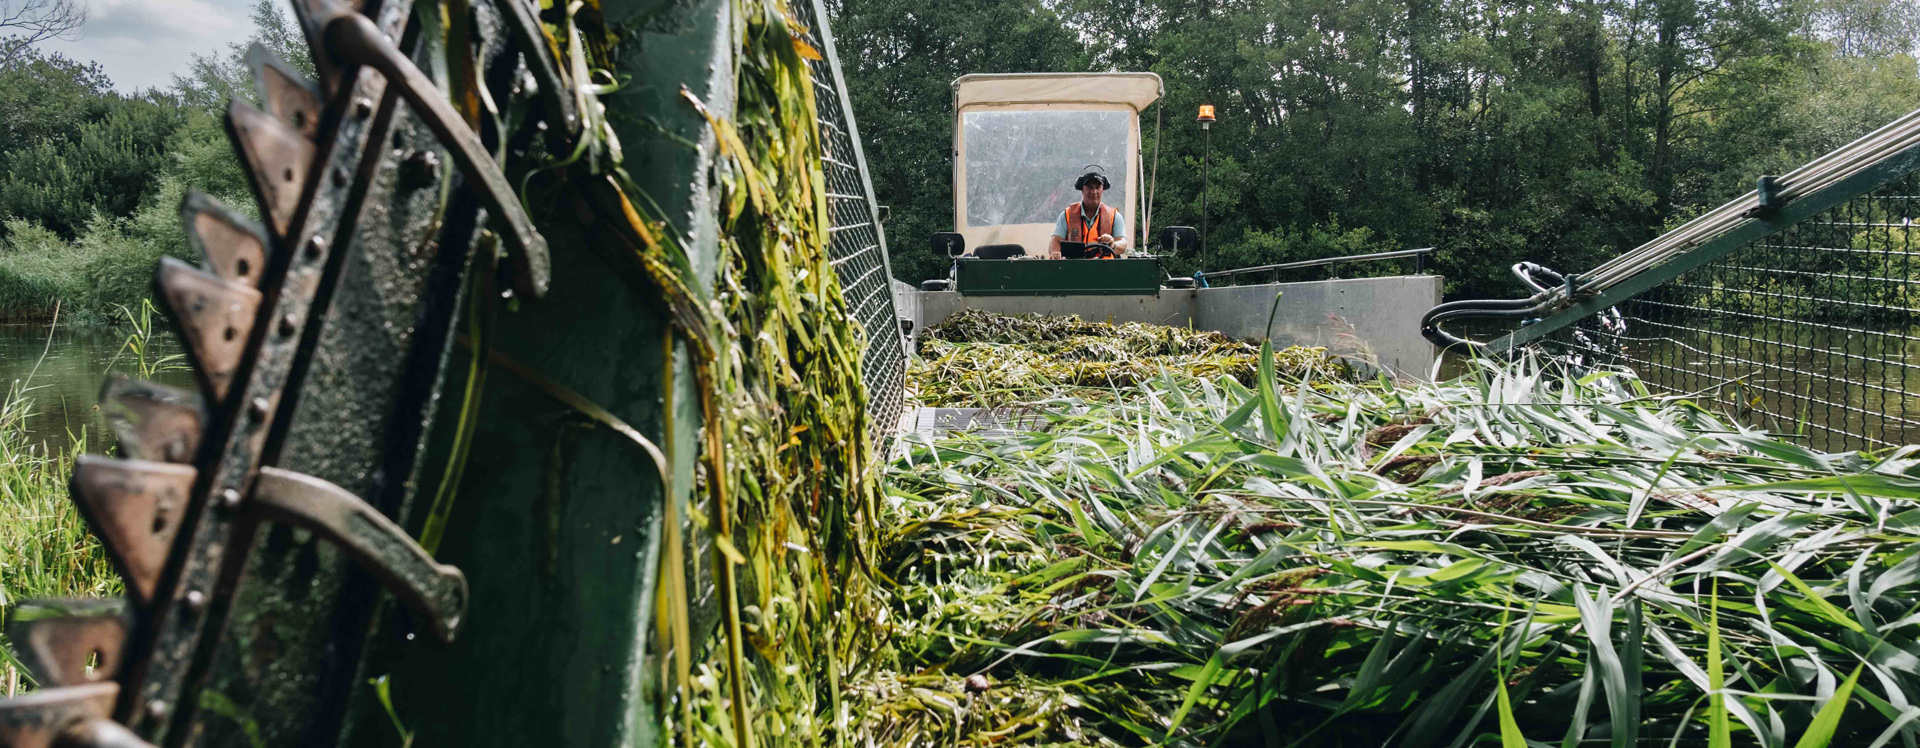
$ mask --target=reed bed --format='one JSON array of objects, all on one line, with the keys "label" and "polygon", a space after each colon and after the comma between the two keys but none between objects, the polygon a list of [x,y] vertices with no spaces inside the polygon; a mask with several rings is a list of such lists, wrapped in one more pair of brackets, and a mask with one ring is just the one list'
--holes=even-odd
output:
[{"label": "reed bed", "polygon": [[1166,370],[1116,396],[1082,397],[1063,381],[1038,430],[912,438],[888,469],[889,494],[876,571],[893,582],[885,617],[862,623],[886,629],[895,662],[846,684],[848,730],[861,745],[1767,745],[1912,745],[1920,730],[1920,600],[1913,592],[1920,575],[1920,466],[1913,446],[1880,453],[1823,454],[1741,426],[1683,398],[1653,396],[1629,371],[1574,372],[1532,359],[1477,366],[1465,377],[1437,384],[1289,380],[1266,348],[1254,382]]}]

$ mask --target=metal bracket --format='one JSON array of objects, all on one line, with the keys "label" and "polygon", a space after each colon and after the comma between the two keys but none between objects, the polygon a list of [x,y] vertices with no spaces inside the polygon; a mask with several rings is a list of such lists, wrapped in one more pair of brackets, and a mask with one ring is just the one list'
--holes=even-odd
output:
[{"label": "metal bracket", "polygon": [[550,132],[563,142],[572,142],[579,132],[582,124],[576,110],[571,88],[548,54],[539,53],[549,48],[539,20],[525,0],[501,0],[498,4],[514,43],[520,48],[523,60],[539,88],[539,94],[549,118],[559,119],[559,129]]},{"label": "metal bracket", "polygon": [[256,42],[247,50],[246,61],[252,73],[266,111],[310,141],[318,139],[320,120],[324,107],[324,99],[317,86],[295,71],[292,67]]},{"label": "metal bracket", "polygon": [[[10,613],[6,634],[21,656],[22,662],[43,687],[79,685],[107,680],[119,671],[128,631],[124,598],[77,598],[67,599],[22,601]],[[89,661],[97,656],[98,661],[89,671]]]},{"label": "metal bracket", "polygon": [[1787,201],[1781,195],[1776,176],[1762,176],[1757,179],[1756,188],[1757,203],[1753,209],[1747,212],[1748,216],[1771,214],[1784,207]]},{"label": "metal bracket", "polygon": [[516,291],[535,299],[545,294],[551,279],[551,262],[546,242],[533,225],[508,180],[480,140],[448,102],[443,92],[429,79],[366,17],[349,11],[328,21],[326,35],[330,51],[345,61],[368,66],[382,73],[409,103],[422,122],[434,132],[478,192],[487,211],[505,225],[504,233],[516,271],[514,275]]},{"label": "metal bracket", "polygon": [[467,582],[458,568],[436,562],[406,531],[355,495],[328,481],[278,468],[263,467],[255,482],[249,508],[265,518],[309,529],[337,545],[369,572],[381,580],[397,598],[428,620],[436,639],[449,643],[456,634],[467,606]]}]

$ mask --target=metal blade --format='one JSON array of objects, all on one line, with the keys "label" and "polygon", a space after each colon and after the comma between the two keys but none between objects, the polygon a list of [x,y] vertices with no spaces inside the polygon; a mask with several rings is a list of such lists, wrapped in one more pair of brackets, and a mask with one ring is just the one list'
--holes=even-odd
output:
[{"label": "metal blade", "polygon": [[187,509],[197,471],[187,466],[139,460],[120,460],[88,455],[76,459],[70,493],[122,572],[130,594],[140,605],[150,603],[173,541]]},{"label": "metal blade", "polygon": [[122,456],[133,459],[188,464],[196,454],[208,417],[205,400],[199,395],[144,381],[116,377],[109,378],[103,387],[100,400],[106,422],[116,436]]},{"label": "metal blade", "polygon": [[345,489],[319,478],[270,467],[262,467],[254,487],[249,507],[270,519],[306,528],[336,544],[371,574],[379,578],[396,597],[426,619],[437,639],[449,643],[459,628],[467,602],[467,585],[462,571],[452,566],[438,563],[397,524]]},{"label": "metal blade", "polygon": [[317,139],[320,118],[324,105],[324,99],[317,85],[293,69],[290,65],[256,42],[249,47],[246,57],[247,65],[252,71],[256,87],[267,112],[310,140]]},{"label": "metal blade", "polygon": [[316,153],[314,142],[299,131],[237,98],[230,103],[226,120],[230,135],[241,155],[267,223],[277,237],[285,237],[294,213],[298,209]]},{"label": "metal blade", "polygon": [[[110,679],[120,669],[128,628],[124,598],[83,598],[79,599],[22,601],[10,614],[6,634],[19,653],[23,662],[43,687],[77,685]],[[87,665],[97,657],[91,671]]]},{"label": "metal blade", "polygon": [[225,279],[258,288],[264,271],[270,246],[264,229],[255,222],[221,204],[215,198],[191,189],[181,203],[180,214],[189,242],[203,257],[207,268]]},{"label": "metal blade", "polygon": [[86,737],[84,733],[92,722],[107,720],[119,691],[119,685],[111,681],[84,685],[49,688],[6,699],[0,700],[0,745],[9,748],[51,748],[56,745],[65,746],[99,745],[97,743],[75,742]]},{"label": "metal blade", "polygon": [[158,273],[158,286],[185,341],[187,350],[205,387],[216,403],[225,399],[251,333],[262,297],[260,292],[243,284],[224,280],[172,258],[162,258]]}]

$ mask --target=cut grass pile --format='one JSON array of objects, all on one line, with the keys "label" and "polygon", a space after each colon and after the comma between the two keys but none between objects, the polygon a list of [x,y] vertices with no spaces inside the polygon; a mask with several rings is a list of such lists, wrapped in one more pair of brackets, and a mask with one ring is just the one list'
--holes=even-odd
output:
[{"label": "cut grass pile", "polygon": [[[1015,401],[1064,396],[1095,397],[1134,388],[1168,370],[1200,378],[1229,377],[1249,386],[1255,381],[1259,348],[1219,333],[1139,323],[1114,324],[1040,315],[1008,315],[969,309],[930,328],[922,335],[918,351],[925,362],[915,370],[912,391],[921,404],[931,406],[992,407]],[[1290,379],[1352,380],[1353,368],[1319,348],[1289,347],[1274,354],[1279,371]]]},{"label": "cut grass pile", "polygon": [[894,660],[846,685],[839,720],[866,745],[1527,745],[1883,745],[1920,738],[1920,545],[1920,465],[1913,447],[1873,454],[1823,454],[1741,427],[1682,399],[1654,396],[1628,372],[1570,373],[1529,359],[1433,385],[1333,382],[1156,373],[1119,397],[1060,397],[1042,429],[913,439],[889,468],[889,512],[875,567],[895,584],[885,626]]}]

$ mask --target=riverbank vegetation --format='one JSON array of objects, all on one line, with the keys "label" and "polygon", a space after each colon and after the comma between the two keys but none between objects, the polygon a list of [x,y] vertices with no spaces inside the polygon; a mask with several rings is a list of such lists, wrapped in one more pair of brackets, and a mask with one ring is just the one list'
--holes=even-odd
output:
[{"label": "riverbank vegetation", "polygon": [[[116,91],[99,65],[28,47],[0,70],[0,322],[46,321],[57,305],[66,321],[113,322],[120,307],[137,308],[151,293],[153,267],[162,255],[192,259],[179,224],[178,207],[189,183],[243,212],[256,210],[220,119],[229,96],[251,96],[250,73],[242,63],[243,47],[200,57],[190,75],[177,77],[173,88],[128,94]],[[301,66],[309,62],[278,2],[259,0],[253,12],[257,41]]]},{"label": "riverbank vegetation", "polygon": [[[1910,0],[1582,0],[1566,3],[1417,1],[1411,2],[1108,0],[997,0],[931,5],[910,0],[834,0],[834,28],[879,201],[891,204],[895,271],[909,284],[945,273],[945,260],[922,248],[930,232],[952,230],[952,79],[970,73],[1127,70],[1157,72],[1167,86],[1160,112],[1144,112],[1142,153],[1148,162],[1160,150],[1154,203],[1153,226],[1201,226],[1206,204],[1216,269],[1431,245],[1451,296],[1514,296],[1522,290],[1504,269],[1523,259],[1578,273],[1703,210],[1752,189],[1757,176],[1780,173],[1920,107],[1920,80],[1912,53],[1920,6]],[[1201,103],[1214,104],[1209,196],[1200,194],[1206,139],[1192,118]],[[1168,269],[1191,273],[1196,259],[1181,256]]]},{"label": "riverbank vegetation", "polygon": [[[30,393],[16,381],[0,400],[0,613],[10,612],[21,600],[64,597],[105,597],[120,594],[124,585],[66,493],[74,456],[88,451],[84,437],[76,441],[67,451],[51,451],[31,438],[25,425],[31,406]],[[0,694],[11,695],[31,686],[31,675],[20,665],[4,636],[0,636]]]},{"label": "riverbank vegetation", "polygon": [[883,625],[897,661],[851,683],[844,710],[869,745],[1289,745],[1636,744],[1882,745],[1915,737],[1916,581],[1920,580],[1920,518],[1907,503],[1920,495],[1920,468],[1912,447],[1872,454],[1822,454],[1737,425],[1682,398],[1653,395],[1627,371],[1569,371],[1534,360],[1474,366],[1464,377],[1436,384],[1294,380],[1272,364],[1270,347],[1254,383],[1173,372],[1094,398],[1065,383],[1062,395],[1025,398],[1040,424],[1028,429],[912,437],[888,470],[890,512],[875,566],[895,587]]}]

